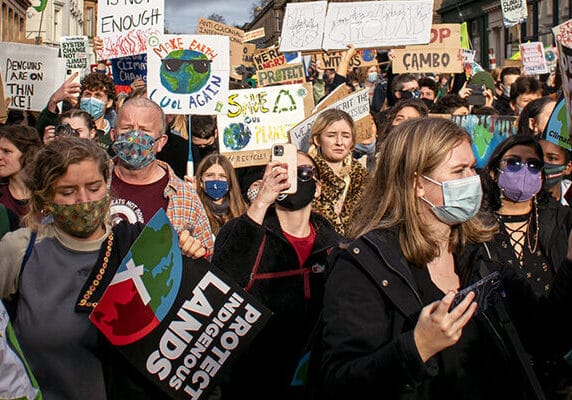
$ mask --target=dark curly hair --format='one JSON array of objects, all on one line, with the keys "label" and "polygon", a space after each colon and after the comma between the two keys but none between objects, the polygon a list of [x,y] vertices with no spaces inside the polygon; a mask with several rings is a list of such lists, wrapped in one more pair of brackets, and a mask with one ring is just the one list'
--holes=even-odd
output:
[{"label": "dark curly hair", "polygon": [[104,74],[94,72],[87,75],[81,81],[81,86],[80,99],[85,90],[96,91],[101,90],[111,99],[115,102],[116,96],[115,85],[112,78]]}]

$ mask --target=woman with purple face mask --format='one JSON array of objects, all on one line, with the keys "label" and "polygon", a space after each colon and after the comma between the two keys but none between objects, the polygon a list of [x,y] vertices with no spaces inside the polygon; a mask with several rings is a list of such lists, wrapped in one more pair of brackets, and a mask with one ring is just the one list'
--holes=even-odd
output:
[{"label": "woman with purple face mask", "polygon": [[[547,192],[542,189],[544,173],[543,151],[534,135],[517,135],[509,138],[499,145],[493,153],[487,165],[482,172],[483,191],[484,195],[482,208],[497,220],[500,227],[499,231],[488,244],[495,256],[505,267],[514,268],[526,278],[538,296],[547,296],[551,290],[555,274],[566,259],[567,239],[572,227],[572,213],[569,208],[561,205]],[[572,377],[572,369],[563,362],[561,355],[551,360],[535,360],[534,364],[546,394],[555,394],[564,377]]]}]

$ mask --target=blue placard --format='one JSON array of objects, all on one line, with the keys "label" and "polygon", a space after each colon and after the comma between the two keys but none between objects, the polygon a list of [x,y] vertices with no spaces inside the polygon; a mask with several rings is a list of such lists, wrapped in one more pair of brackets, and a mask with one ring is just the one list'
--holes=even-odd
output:
[{"label": "blue placard", "polygon": [[141,79],[147,84],[147,55],[143,54],[137,55],[111,59],[113,78],[115,84],[127,86],[137,79]]}]

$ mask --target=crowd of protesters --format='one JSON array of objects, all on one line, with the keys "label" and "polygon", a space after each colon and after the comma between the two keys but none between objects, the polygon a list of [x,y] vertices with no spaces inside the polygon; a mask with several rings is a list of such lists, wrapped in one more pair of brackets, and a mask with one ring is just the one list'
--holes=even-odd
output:
[{"label": "crowd of protesters", "polygon": [[[352,68],[349,62],[358,50],[349,45],[335,71],[314,62],[307,71],[316,104],[341,84],[351,91],[367,87],[374,133],[360,142],[355,122],[345,111],[330,109],[321,113],[312,125],[309,152],[298,151],[296,166],[274,162],[262,167],[235,168],[219,151],[216,116],[169,116],[147,96],[145,85],[136,81],[132,93],[118,97],[111,77],[94,71],[75,84],[73,75],[56,90],[39,116],[10,109],[9,118],[0,129],[0,290],[0,298],[14,303],[14,329],[45,399],[154,399],[166,397],[134,370],[102,338],[77,303],[92,272],[104,268],[114,271],[143,227],[162,208],[178,233],[184,255],[193,258],[205,258],[273,311],[269,323],[225,373],[208,398],[215,399],[387,398],[392,399],[572,399],[572,318],[572,210],[572,159],[570,151],[552,142],[546,133],[547,122],[562,95],[558,70],[542,76],[526,76],[514,66],[472,74],[392,74],[392,51],[375,66]],[[497,146],[484,168],[477,170],[470,135],[450,120],[452,115],[512,115],[517,133]],[[455,294],[496,271],[504,288],[504,297],[488,307],[475,289],[456,302]],[[308,381],[300,387],[291,383],[303,354],[311,347]],[[297,192],[286,196],[288,167],[297,169]],[[188,176],[189,151],[197,174]]]}]

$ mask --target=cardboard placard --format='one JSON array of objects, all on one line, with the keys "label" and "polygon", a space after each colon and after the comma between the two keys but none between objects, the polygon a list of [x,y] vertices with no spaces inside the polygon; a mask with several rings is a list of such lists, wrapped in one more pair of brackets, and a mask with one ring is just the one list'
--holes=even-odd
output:
[{"label": "cardboard placard", "polygon": [[240,44],[234,42],[230,42],[230,74],[231,78],[236,79],[242,79],[242,75],[241,75],[236,72],[236,68],[242,65],[247,66],[253,66],[253,55],[256,48],[255,44],[248,43],[244,43]]},{"label": "cardboard placard", "polygon": [[253,62],[256,67],[257,71],[265,69],[268,69],[283,65],[287,63],[285,55],[279,52],[276,47],[272,46],[255,52],[253,56]]},{"label": "cardboard placard", "polygon": [[273,143],[288,143],[288,130],[306,117],[306,110],[311,110],[313,106],[313,97],[311,86],[297,84],[265,87],[261,88],[233,90],[229,91],[228,100],[225,106],[226,114],[217,116],[218,136],[220,153],[226,156],[231,162],[235,168],[244,166],[265,165],[270,161],[270,149]]},{"label": "cardboard placard", "polygon": [[245,32],[243,38],[243,43],[265,37],[265,29],[266,28],[262,27],[251,31]]},{"label": "cardboard placard", "polygon": [[421,46],[407,46],[402,49],[394,49],[395,57],[392,64],[394,73],[416,73],[423,72],[446,73],[458,73],[463,72],[463,62],[459,54],[460,48],[460,24],[436,24],[431,27],[430,44]]},{"label": "cardboard placard", "polygon": [[212,267],[205,258],[194,260],[182,257],[178,244],[178,234],[170,224],[165,212],[161,209],[149,222],[132,246],[89,317],[92,322],[138,371],[174,399],[201,399],[205,397],[231,362],[242,352],[266,324],[272,313],[258,301],[219,271]]},{"label": "cardboard placard", "polygon": [[429,43],[433,11],[433,0],[389,1],[377,1],[329,3],[326,17],[322,47],[325,50],[345,50],[348,44],[352,44],[357,48],[369,48],[421,44]]},{"label": "cardboard placard", "polygon": [[229,37],[231,42],[242,44],[245,32],[241,29],[230,26],[211,20],[203,18],[198,18],[197,32],[198,34],[217,35],[221,35]]},{"label": "cardboard placard", "polygon": [[523,68],[524,75],[532,75],[548,73],[548,68],[544,52],[544,47],[542,42],[532,42],[528,43],[521,43],[520,46],[521,57]]},{"label": "cardboard placard", "polygon": [[[374,49],[359,49],[349,62],[349,67],[370,67],[378,64],[377,59],[377,51]],[[312,54],[312,60],[315,62],[319,61],[324,69],[337,69],[342,57],[342,52],[322,52]]]},{"label": "cardboard placard", "polygon": [[148,73],[148,90],[149,98],[161,106],[167,114],[196,114],[211,115],[223,112],[223,107],[227,98],[229,83],[229,37],[220,35],[161,35],[154,38],[147,51]]},{"label": "cardboard placard", "polygon": [[257,86],[260,87],[279,84],[294,84],[306,82],[305,75],[305,71],[303,66],[300,62],[295,64],[287,64],[273,68],[258,71],[257,76],[258,77]]},{"label": "cardboard placard", "polygon": [[164,0],[107,0],[98,2],[97,22],[97,35],[103,39],[104,45],[103,50],[97,53],[99,59],[107,59],[142,54],[146,52],[148,42],[153,36],[162,35],[164,31]]},{"label": "cardboard placard", "polygon": [[9,98],[8,108],[23,110],[41,111],[45,108],[51,96],[65,80],[65,73],[64,60],[58,57],[58,48],[5,42],[0,42],[0,64],[3,68],[4,95]]}]

